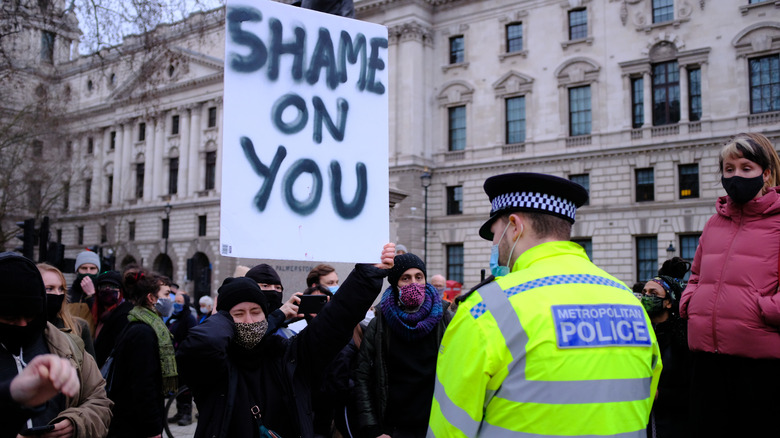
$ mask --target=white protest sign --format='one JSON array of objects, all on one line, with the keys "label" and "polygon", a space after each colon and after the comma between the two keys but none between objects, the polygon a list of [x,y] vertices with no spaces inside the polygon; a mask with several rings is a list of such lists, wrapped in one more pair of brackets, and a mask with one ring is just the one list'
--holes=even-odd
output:
[{"label": "white protest sign", "polygon": [[271,1],[228,0],[226,8],[226,55],[225,59],[220,243],[222,255],[236,257],[343,262],[377,262],[382,246],[389,241],[387,49],[387,30],[383,26],[316,12]]}]

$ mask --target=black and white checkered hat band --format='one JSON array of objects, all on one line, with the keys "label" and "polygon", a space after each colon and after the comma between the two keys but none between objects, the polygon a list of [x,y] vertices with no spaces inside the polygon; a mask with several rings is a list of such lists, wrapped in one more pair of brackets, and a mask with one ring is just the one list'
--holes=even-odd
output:
[{"label": "black and white checkered hat band", "polygon": [[575,220],[576,208],[575,204],[565,199],[548,194],[528,192],[514,192],[499,195],[492,200],[492,211],[495,212],[509,208],[522,208],[536,210],[541,210],[562,215],[569,218],[573,221]]}]

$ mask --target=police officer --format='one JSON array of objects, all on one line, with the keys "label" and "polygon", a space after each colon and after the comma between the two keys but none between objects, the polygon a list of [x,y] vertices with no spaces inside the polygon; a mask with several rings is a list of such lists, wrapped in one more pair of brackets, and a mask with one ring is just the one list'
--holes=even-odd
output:
[{"label": "police officer", "polygon": [[429,426],[429,436],[543,437],[594,436],[644,437],[661,369],[659,349],[647,315],[628,287],[590,262],[582,247],[569,240],[576,209],[588,200],[587,191],[578,184],[555,176],[530,173],[514,173],[490,177],[483,186],[492,204],[490,217],[479,231],[481,238],[492,240],[491,269],[494,276],[482,283],[464,299],[443,338],[438,356],[435,391]]}]

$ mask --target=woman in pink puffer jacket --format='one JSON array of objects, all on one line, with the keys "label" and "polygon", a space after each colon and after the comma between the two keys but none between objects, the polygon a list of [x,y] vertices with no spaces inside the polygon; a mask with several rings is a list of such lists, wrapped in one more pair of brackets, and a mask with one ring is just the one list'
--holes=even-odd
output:
[{"label": "woman in pink puffer jacket", "polygon": [[724,146],[720,154],[720,168],[723,186],[728,195],[717,199],[716,212],[705,225],[693,263],[689,283],[680,299],[680,315],[688,320],[688,344],[693,353],[693,376],[691,384],[691,413],[694,430],[701,437],[746,437],[777,436],[778,428],[775,417],[780,411],[780,296],[778,289],[780,245],[780,160],[771,142],[761,134],[739,134]]}]

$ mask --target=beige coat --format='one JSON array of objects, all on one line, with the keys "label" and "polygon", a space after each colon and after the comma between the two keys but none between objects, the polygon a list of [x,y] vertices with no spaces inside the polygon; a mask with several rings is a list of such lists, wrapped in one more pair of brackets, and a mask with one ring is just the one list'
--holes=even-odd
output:
[{"label": "beige coat", "polygon": [[77,370],[80,383],[80,391],[76,397],[66,399],[67,408],[58,415],[51,423],[55,423],[64,418],[69,419],[75,428],[74,438],[100,438],[106,436],[112,415],[111,410],[113,403],[107,396],[105,389],[105,382],[93,357],[84,353],[83,346],[78,346],[77,337],[72,338],[67,334],[62,332],[49,322],[43,334],[51,353],[70,360],[72,364]]}]

